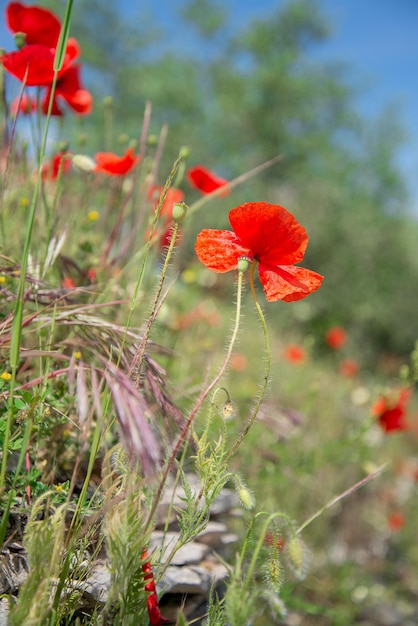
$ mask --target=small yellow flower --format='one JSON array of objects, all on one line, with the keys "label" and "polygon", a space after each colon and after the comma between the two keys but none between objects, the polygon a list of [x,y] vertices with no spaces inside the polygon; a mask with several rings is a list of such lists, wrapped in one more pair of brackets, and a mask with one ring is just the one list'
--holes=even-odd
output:
[{"label": "small yellow flower", "polygon": [[0,284],[4,284],[6,281],[6,277],[4,275],[0,275]]},{"label": "small yellow flower", "polygon": [[73,354],[75,359],[78,360],[80,359],[82,355],[80,351],[75,351]]},{"label": "small yellow flower", "polygon": [[12,376],[9,372],[5,371],[1,374],[0,375],[0,379],[1,379],[5,381],[10,381],[12,377]]},{"label": "small yellow flower", "polygon": [[62,492],[64,488],[62,484],[57,485],[53,486],[55,487],[55,491],[60,492]]},{"label": "small yellow flower", "polygon": [[20,205],[23,207],[27,207],[29,204],[29,199],[26,197],[22,197],[20,201]]},{"label": "small yellow flower", "polygon": [[98,220],[100,215],[98,211],[97,210],[93,210],[88,213],[88,217],[87,215],[89,221],[96,221]]},{"label": "small yellow flower", "polygon": [[197,274],[195,270],[190,268],[186,269],[182,272],[181,277],[182,281],[186,284],[192,284],[196,282],[197,278]]}]

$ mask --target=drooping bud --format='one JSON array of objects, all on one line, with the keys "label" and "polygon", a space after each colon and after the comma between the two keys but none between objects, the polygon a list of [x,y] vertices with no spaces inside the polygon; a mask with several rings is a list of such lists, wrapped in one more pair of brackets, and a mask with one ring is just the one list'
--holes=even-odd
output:
[{"label": "drooping bud", "polygon": [[255,504],[255,500],[254,496],[250,490],[245,486],[241,486],[238,490],[238,496],[242,505],[245,509],[250,510],[254,508]]},{"label": "drooping bud", "polygon": [[219,410],[221,417],[226,421],[232,420],[235,417],[236,413],[236,408],[234,404],[231,400],[227,400]]},{"label": "drooping bud", "polygon": [[75,168],[81,171],[88,172],[92,172],[96,165],[95,161],[89,156],[80,154],[72,155],[72,162]]},{"label": "drooping bud", "polygon": [[175,223],[181,223],[184,219],[186,215],[188,208],[189,208],[187,204],[183,202],[178,202],[173,204],[172,213],[172,217]]},{"label": "drooping bud", "polygon": [[291,567],[298,579],[302,580],[306,576],[309,559],[309,551],[306,545],[298,535],[293,535],[287,545],[287,556]]}]

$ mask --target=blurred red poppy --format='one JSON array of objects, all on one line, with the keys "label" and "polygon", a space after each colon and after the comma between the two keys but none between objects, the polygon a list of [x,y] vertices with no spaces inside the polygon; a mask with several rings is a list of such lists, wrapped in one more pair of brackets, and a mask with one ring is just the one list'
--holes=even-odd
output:
[{"label": "blurred red poppy", "polygon": [[304,348],[296,344],[290,344],[285,347],[283,353],[284,357],[288,362],[298,364],[296,363],[301,363],[305,361],[306,355]]},{"label": "blurred red poppy", "polygon": [[51,157],[49,162],[43,164],[42,169],[42,176],[43,180],[56,180],[58,176],[61,167],[61,169],[63,174],[67,173],[71,168],[71,159],[67,157],[72,153],[66,152],[61,152]]},{"label": "blurred red poppy", "polygon": [[[166,217],[170,220],[172,219],[172,209],[174,204],[184,201],[184,194],[181,190],[174,187],[169,187],[166,194],[163,204],[161,208],[160,215]],[[154,206],[157,207],[160,201],[161,196],[163,191],[163,187],[155,185],[151,187],[148,193],[148,198],[151,200],[155,200]]]},{"label": "blurred red poppy", "polygon": [[72,289],[76,288],[76,284],[74,280],[74,279],[69,276],[65,276],[62,280],[62,287],[65,289]]},{"label": "blurred red poppy", "polygon": [[[208,194],[228,184],[229,181],[218,176],[215,173],[201,165],[197,165],[187,171],[187,177],[191,186],[197,189],[204,194]],[[230,189],[226,189],[222,195],[226,195],[230,193]]]},{"label": "blurred red poppy", "polygon": [[342,327],[336,326],[331,328],[326,332],[325,339],[326,342],[329,347],[335,350],[342,348],[345,344],[347,339],[347,335],[345,330]]},{"label": "blurred red poppy", "polygon": [[396,532],[400,531],[403,527],[405,523],[405,518],[402,512],[400,511],[396,511],[391,513],[388,517],[388,524],[389,528],[392,532]]},{"label": "blurred red poppy", "polygon": [[[80,65],[72,65],[61,74],[56,83],[51,111],[51,115],[62,116],[63,112],[60,106],[59,100],[64,100],[69,107],[78,114],[82,115],[90,113],[92,109],[93,98],[89,91],[82,87],[79,74],[80,70]],[[51,97],[51,88],[49,88],[44,97],[42,103],[42,113],[47,114],[49,105],[49,101]]]},{"label": "blurred red poppy", "polygon": [[140,160],[140,156],[135,156],[133,148],[128,148],[124,155],[120,156],[110,152],[100,152],[95,155],[96,164],[97,164],[93,171],[102,172],[110,176],[121,175],[125,175],[131,171]]},{"label": "blurred red poppy", "polygon": [[359,370],[359,366],[357,362],[353,359],[345,359],[341,362],[340,367],[340,374],[348,378],[352,378],[352,377],[356,376]]},{"label": "blurred red poppy", "polygon": [[0,58],[5,70],[21,81],[25,81],[26,86],[47,86],[52,83],[54,75],[54,68],[53,70],[55,50],[40,44],[33,44],[35,45],[25,46],[20,50],[6,53]]},{"label": "blurred red poppy", "polygon": [[[51,86],[54,76],[54,67],[55,49],[41,44],[26,45],[20,50],[3,54],[0,58],[5,70],[27,85],[28,86]],[[68,69],[79,54],[79,46],[74,38],[68,40],[63,66],[58,75],[60,77]]]},{"label": "blurred red poppy", "polygon": [[308,243],[308,237],[305,230],[285,208],[263,202],[249,202],[232,209],[228,215],[233,231],[204,229],[198,236],[195,246],[196,254],[201,262],[213,271],[221,273],[236,269],[240,258],[244,257],[251,262],[258,261],[258,269],[259,277],[268,301],[284,300],[289,302],[304,298],[320,287],[323,277],[315,272],[294,265],[302,260]]},{"label": "blurred red poppy", "polygon": [[407,388],[402,388],[397,394],[392,393],[384,395],[372,406],[372,415],[376,417],[381,428],[387,433],[392,431],[407,430],[409,425],[406,419],[407,409],[407,404],[411,396],[411,389]]},{"label": "blurred red poppy", "polygon": [[[170,245],[172,233],[172,229],[174,224],[172,217],[173,204],[184,201],[184,193],[180,190],[173,187],[169,187],[167,193],[160,211],[160,217],[162,220],[162,226],[158,228],[155,233],[155,237],[158,237],[158,245],[161,250],[165,249]],[[164,187],[155,185],[148,190],[148,199],[153,203],[155,211],[159,204]],[[145,233],[145,239],[148,239],[152,228],[148,228]],[[176,238],[179,239],[179,233]]]},{"label": "blurred red poppy", "polygon": [[20,32],[26,34],[26,44],[41,44],[51,48],[55,48],[57,44],[60,32],[61,26],[60,20],[51,12],[47,9],[35,6],[26,6],[22,3],[18,2],[10,2],[6,8],[6,22],[10,30],[14,33]]}]

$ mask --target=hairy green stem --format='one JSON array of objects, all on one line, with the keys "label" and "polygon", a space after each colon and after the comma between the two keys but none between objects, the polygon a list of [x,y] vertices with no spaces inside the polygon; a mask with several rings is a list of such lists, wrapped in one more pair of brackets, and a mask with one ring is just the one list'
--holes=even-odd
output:
[{"label": "hairy green stem", "polygon": [[250,286],[256,309],[262,325],[264,337],[266,353],[266,363],[263,381],[256,403],[249,420],[246,426],[243,430],[227,455],[224,462],[225,465],[235,453],[247,435],[253,424],[257,416],[266,392],[270,373],[271,361],[271,353],[266,323],[265,318],[257,297],[254,282],[254,276],[257,263],[253,262],[250,273]]},{"label": "hairy green stem", "polygon": [[145,523],[144,528],[145,533],[151,524],[161,497],[163,489],[172,466],[179,451],[186,438],[192,422],[202,405],[204,401],[217,384],[223,375],[228,365],[237,337],[239,329],[241,312],[242,296],[243,272],[238,271],[237,295],[236,314],[232,334],[224,360],[217,374],[210,384],[204,389],[193,407],[173,449],[162,475],[152,506]]}]

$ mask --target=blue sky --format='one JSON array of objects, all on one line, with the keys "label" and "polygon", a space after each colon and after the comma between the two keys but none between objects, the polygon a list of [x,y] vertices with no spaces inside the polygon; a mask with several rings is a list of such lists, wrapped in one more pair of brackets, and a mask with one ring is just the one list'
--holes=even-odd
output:
[{"label": "blue sky", "polygon": [[[359,86],[361,93],[355,102],[362,115],[374,118],[390,104],[396,105],[407,135],[407,142],[398,155],[398,160],[413,196],[414,212],[418,215],[418,0],[318,0],[327,18],[332,30],[330,38],[316,47],[313,53],[315,59],[326,61],[342,61],[351,67],[350,76],[354,84]],[[175,28],[177,8],[184,4],[184,0],[118,0],[121,11],[128,16],[140,8],[151,16],[167,33],[165,40],[166,47],[175,46],[192,50],[197,41],[192,30]],[[284,4],[283,0],[218,0],[218,4],[226,8],[230,17],[228,22],[231,28],[240,28],[254,18],[267,16]],[[13,43],[2,22],[0,28],[0,46],[10,49]],[[5,0],[0,0],[0,8],[7,6]],[[77,11],[77,1],[72,10]],[[38,0],[37,4],[42,5],[42,0]]]}]

